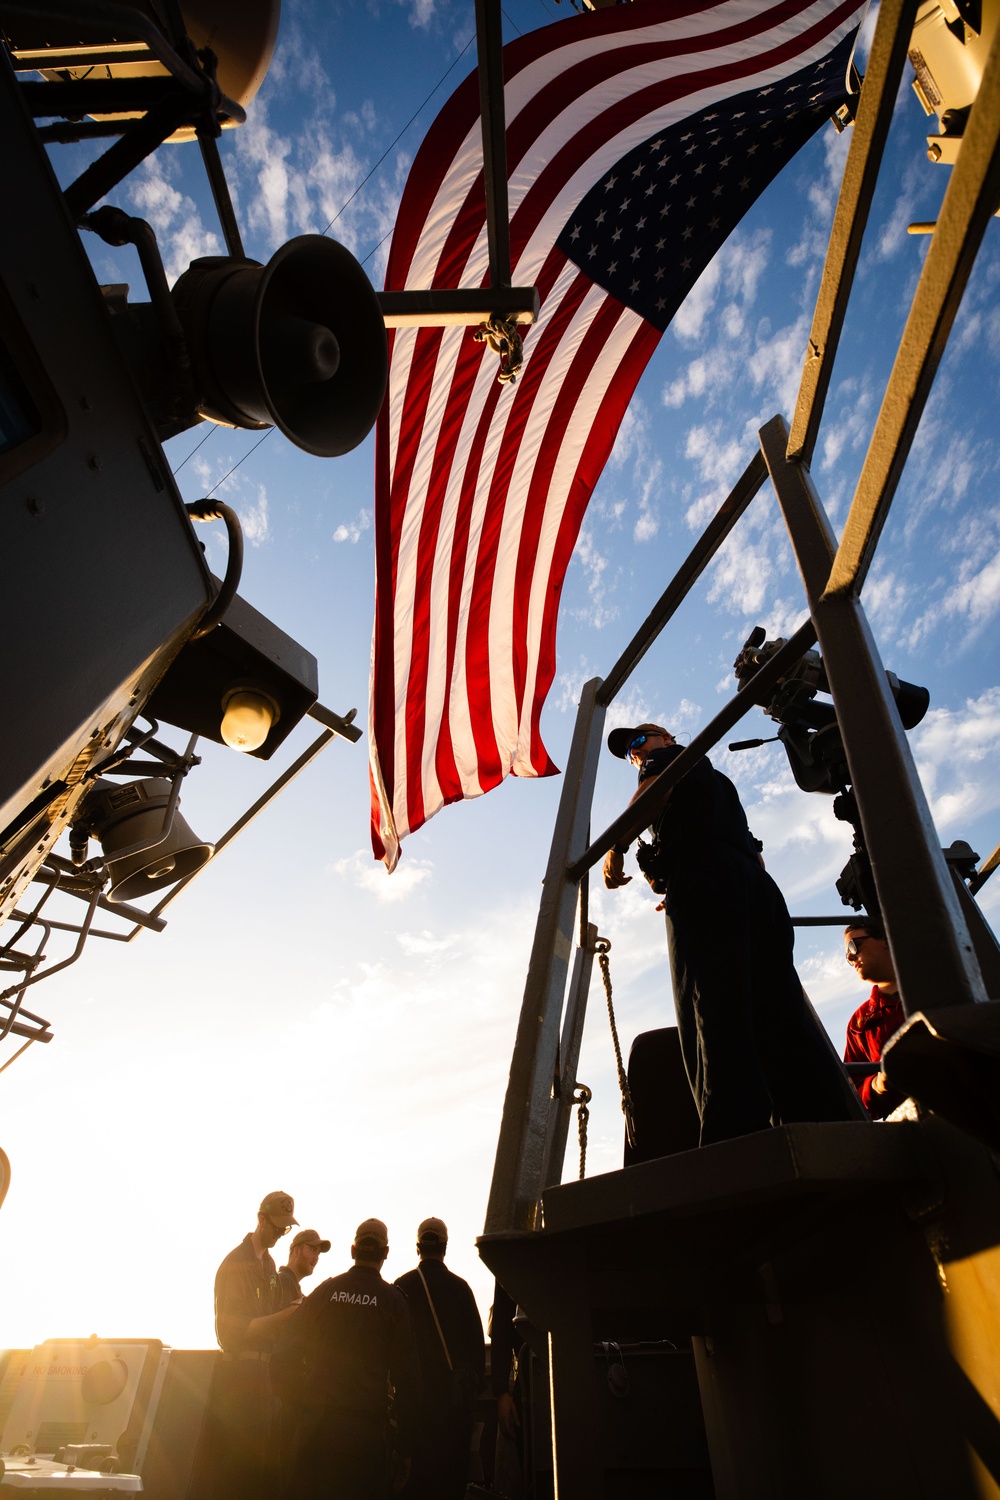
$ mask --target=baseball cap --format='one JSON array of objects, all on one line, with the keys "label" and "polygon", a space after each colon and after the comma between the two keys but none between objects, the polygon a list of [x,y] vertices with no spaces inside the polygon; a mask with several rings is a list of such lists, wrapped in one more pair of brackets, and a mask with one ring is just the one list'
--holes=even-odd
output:
[{"label": "baseball cap", "polygon": [[629,745],[634,738],[643,733],[670,734],[663,726],[650,723],[643,723],[631,728],[621,727],[612,730],[609,734],[607,740],[607,746],[613,755],[623,759],[627,758]]},{"label": "baseball cap", "polygon": [[418,1244],[437,1242],[447,1244],[448,1240],[448,1232],[446,1224],[440,1219],[435,1217],[430,1217],[421,1222],[418,1228],[417,1235]]},{"label": "baseball cap", "polygon": [[329,1240],[321,1238],[315,1229],[305,1229],[299,1231],[291,1242],[290,1250],[302,1245],[308,1245],[316,1247],[323,1254],[330,1250],[332,1244]]},{"label": "baseball cap", "polygon": [[386,1225],[380,1220],[376,1218],[369,1218],[359,1224],[354,1237],[355,1246],[370,1245],[383,1250],[388,1249],[388,1233]]},{"label": "baseball cap", "polygon": [[[281,1215],[292,1216],[294,1211],[294,1199],[288,1194],[281,1191],[275,1191],[266,1195],[260,1205],[259,1212],[266,1215]],[[291,1217],[291,1223],[297,1225],[298,1221]]]}]

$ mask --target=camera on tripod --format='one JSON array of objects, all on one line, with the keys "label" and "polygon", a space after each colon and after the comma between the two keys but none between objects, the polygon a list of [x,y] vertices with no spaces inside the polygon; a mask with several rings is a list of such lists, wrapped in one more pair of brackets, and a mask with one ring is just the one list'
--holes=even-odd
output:
[{"label": "camera on tripod", "polygon": [[[878,903],[868,855],[865,849],[856,801],[851,786],[851,776],[833,703],[817,699],[817,694],[831,694],[822,659],[814,649],[800,656],[772,694],[753,697],[766,715],[778,723],[777,739],[784,747],[796,784],[804,791],[834,795],[834,815],[853,826],[855,851],[836,882],[843,904],[877,917]],[[783,638],[767,639],[763,627],[756,627],[742,646],[733,669],[742,688],[785,642]],[[893,672],[885,673],[905,730],[913,729],[923,718],[929,706],[928,689],[899,679]],[[750,749],[771,741],[758,739],[731,743],[729,750]]]}]

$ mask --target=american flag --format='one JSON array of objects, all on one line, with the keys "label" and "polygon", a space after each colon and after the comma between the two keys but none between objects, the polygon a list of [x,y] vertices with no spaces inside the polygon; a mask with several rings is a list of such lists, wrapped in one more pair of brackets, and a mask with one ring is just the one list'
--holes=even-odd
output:
[{"label": "american flag", "polygon": [[[540,737],[540,714],[555,671],[555,627],[561,588],[583,515],[639,378],[667,324],[709,261],[765,186],[845,98],[850,54],[865,6],[831,0],[732,0],[716,5],[646,0],[554,23],[504,48],[512,281],[540,288],[541,317],[525,334],[523,370],[515,385],[497,383],[497,363],[466,329],[398,329],[391,332],[389,388],[376,442],[376,599],[370,713],[373,849],[393,869],[401,841],[445,804],[486,792],[509,774],[543,776],[556,771]],[[479,287],[489,280],[477,79],[472,75],[447,102],[417,154],[402,197],[387,268],[386,288]]]}]

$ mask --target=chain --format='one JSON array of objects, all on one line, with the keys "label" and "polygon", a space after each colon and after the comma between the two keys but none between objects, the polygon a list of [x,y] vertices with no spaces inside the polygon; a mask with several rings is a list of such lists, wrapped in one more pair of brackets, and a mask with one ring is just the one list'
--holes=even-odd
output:
[{"label": "chain", "polygon": [[595,945],[605,987],[609,1020],[615,1054],[619,1086],[622,1100],[622,1108],[626,1125],[626,1137],[630,1146],[634,1148],[635,1142],[634,1108],[627,1076],[623,1063],[613,1003],[613,995],[608,954],[611,946],[610,940],[598,938]]},{"label": "chain", "polygon": [[501,367],[497,378],[500,383],[514,383],[521,370],[523,361],[523,344],[514,319],[505,320],[497,314],[492,314],[486,323],[482,324],[473,335],[476,342],[489,344],[494,353],[499,354]]},{"label": "chain", "polygon": [[589,1103],[592,1097],[592,1092],[587,1086],[578,1084],[573,1094],[572,1103],[578,1107],[578,1134],[580,1149],[580,1164],[579,1177],[581,1181],[585,1178],[587,1145],[587,1134],[589,1118]]}]

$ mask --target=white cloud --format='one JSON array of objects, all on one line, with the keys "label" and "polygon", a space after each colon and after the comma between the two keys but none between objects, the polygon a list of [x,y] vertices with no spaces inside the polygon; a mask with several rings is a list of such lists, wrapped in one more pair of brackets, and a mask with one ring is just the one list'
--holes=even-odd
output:
[{"label": "white cloud", "polygon": [[427,929],[420,932],[401,932],[397,934],[397,941],[408,957],[436,958],[455,949],[458,940],[454,934],[444,937],[437,937]]},{"label": "white cloud", "polygon": [[371,893],[381,902],[397,902],[407,899],[416,888],[431,880],[433,866],[431,860],[403,859],[390,876],[381,863],[373,861],[371,854],[360,849],[327,867],[329,872],[351,879],[353,884]]},{"label": "white cloud", "polygon": [[255,547],[261,546],[269,538],[268,497],[264,484],[258,484],[256,488],[256,501],[250,505],[237,507],[245,540]]},{"label": "white cloud", "polygon": [[919,773],[939,832],[962,836],[962,825],[1000,807],[1000,771],[996,748],[1000,738],[1000,687],[992,687],[975,698],[968,699],[960,709],[932,708],[910,738]]},{"label": "white cloud", "polygon": [[750,357],[749,369],[755,387],[765,392],[767,398],[776,405],[777,410],[788,413],[794,410],[801,378],[802,365],[806,350],[810,320],[803,314],[796,321],[777,330],[772,336],[761,341]]},{"label": "white cloud", "polygon": [[596,542],[593,530],[584,524],[581,528],[573,556],[583,568],[590,605],[586,611],[577,611],[577,618],[586,618],[593,627],[601,629],[617,618],[619,612],[617,606],[607,602],[608,581],[605,577],[609,563],[609,554],[601,550]]},{"label": "white cloud", "polygon": [[203,256],[220,254],[223,249],[221,237],[204,227],[193,200],[176,189],[167,179],[166,173],[170,167],[169,155],[158,153],[147,158],[140,169],[128,180],[128,197],[139,215],[148,221],[156,234],[168,279],[172,282],[187,269],[191,261]]},{"label": "white cloud", "polygon": [[332,538],[335,543],[349,542],[356,545],[362,535],[370,529],[372,521],[372,514],[368,509],[362,508],[358,513],[357,517],[349,522],[340,524],[332,534]]}]

